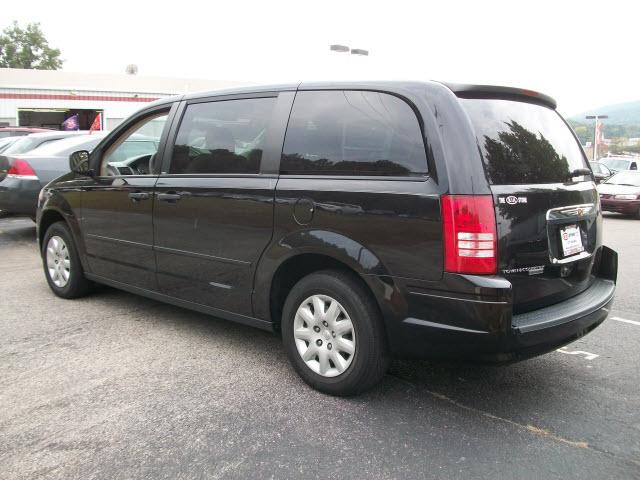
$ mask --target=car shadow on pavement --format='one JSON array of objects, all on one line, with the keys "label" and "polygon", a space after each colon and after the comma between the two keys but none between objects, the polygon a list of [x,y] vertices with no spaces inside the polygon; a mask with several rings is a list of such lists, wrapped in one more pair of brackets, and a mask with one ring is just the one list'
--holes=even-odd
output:
[{"label": "car shadow on pavement", "polygon": [[[544,356],[513,364],[501,365],[463,361],[393,360],[387,374],[379,386],[359,397],[347,401],[365,402],[390,396],[400,403],[420,401],[459,403],[469,408],[485,412],[499,412],[502,416],[522,418],[525,422],[531,412],[541,413],[547,410],[557,412],[567,408],[567,395],[571,395],[570,391],[558,388],[559,379],[568,376],[567,368],[553,352]],[[148,323],[147,329],[169,329],[197,339],[205,344],[211,342],[225,346],[228,356],[242,356],[250,365],[267,361],[274,377],[289,383],[284,390],[303,388],[312,396],[327,397],[310,389],[294,373],[287,360],[279,335],[196,312],[105,287],[100,289],[92,296],[93,302],[110,306],[117,305],[118,310],[131,311],[130,321]],[[575,380],[581,381],[581,372],[570,372]],[[575,392],[577,399],[581,392]]]},{"label": "car shadow on pavement", "polygon": [[[447,402],[455,408],[463,407],[528,422],[530,417],[547,413],[568,414],[568,404],[574,412],[581,401],[582,391],[568,387],[563,380],[570,376],[574,385],[593,382],[593,371],[585,370],[582,365],[565,363],[554,352],[541,357],[509,365],[497,365],[469,362],[402,360],[394,360],[380,385],[359,398],[343,401],[361,403],[384,399],[399,406],[418,401]],[[299,379],[288,364],[279,336],[275,334],[142,297],[105,286],[98,286],[93,294],[75,302],[85,304],[80,308],[109,313],[99,321],[107,325],[116,315],[125,329],[135,324],[136,331],[151,335],[165,336],[164,340],[171,342],[176,331],[182,343],[199,342],[200,347],[206,349],[208,344],[222,345],[223,353],[233,357],[241,357],[250,365],[267,361],[273,377],[287,383],[286,390],[305,389],[307,395],[321,398],[326,396],[312,390]],[[29,219],[4,219],[0,224],[0,248],[18,244],[36,248],[35,227]],[[251,380],[239,378],[240,383]],[[624,218],[614,213],[615,218]]]}]

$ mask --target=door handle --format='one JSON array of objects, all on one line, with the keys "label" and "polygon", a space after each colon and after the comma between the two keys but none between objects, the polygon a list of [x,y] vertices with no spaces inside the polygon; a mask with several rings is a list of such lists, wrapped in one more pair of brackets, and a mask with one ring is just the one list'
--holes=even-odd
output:
[{"label": "door handle", "polygon": [[150,197],[149,193],[145,192],[130,192],[128,195],[130,199],[134,202],[137,202],[141,200],[145,200],[150,198]]},{"label": "door handle", "polygon": [[176,202],[182,198],[182,194],[169,192],[167,193],[159,193],[158,192],[157,197],[159,201],[163,201],[171,203],[175,203]]}]

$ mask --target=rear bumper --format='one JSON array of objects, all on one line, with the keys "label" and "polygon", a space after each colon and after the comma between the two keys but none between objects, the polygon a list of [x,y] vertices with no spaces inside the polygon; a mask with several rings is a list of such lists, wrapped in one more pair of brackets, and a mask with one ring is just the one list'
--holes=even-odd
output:
[{"label": "rear bumper", "polygon": [[[514,315],[508,289],[497,288],[490,300],[482,300],[451,294],[446,296],[422,295],[423,315],[404,318],[398,327],[390,331],[391,347],[396,356],[426,358],[479,358],[491,361],[512,361],[539,355],[556,349],[581,337],[601,324],[608,315],[614,298],[617,269],[617,253],[603,246],[598,275],[587,289],[577,295],[559,303],[526,313]],[[484,277],[484,283],[502,286],[498,278]],[[491,293],[491,288],[479,286],[485,297]],[[483,277],[467,278],[471,282],[478,278],[481,282]]]},{"label": "rear bumper", "polygon": [[518,315],[512,316],[512,327],[507,352],[511,352],[517,357],[524,358],[547,352],[572,341],[584,335],[595,328],[606,319],[612,305],[615,291],[615,282],[604,278],[596,278],[590,287],[582,293],[563,302],[548,307]]},{"label": "rear bumper", "polygon": [[7,176],[0,181],[0,210],[9,214],[35,217],[37,205],[38,196],[42,186],[39,180],[33,179],[24,179]]}]

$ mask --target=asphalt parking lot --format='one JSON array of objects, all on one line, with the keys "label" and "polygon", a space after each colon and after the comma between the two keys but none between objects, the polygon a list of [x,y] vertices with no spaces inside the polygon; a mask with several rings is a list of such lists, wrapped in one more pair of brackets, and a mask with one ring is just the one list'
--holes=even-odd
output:
[{"label": "asphalt parking lot", "polygon": [[609,319],[593,333],[557,352],[510,366],[496,366],[409,361],[395,362],[380,386],[364,396],[349,399],[331,398],[305,387],[289,366],[279,339],[270,334],[107,288],[81,300],[67,301],[55,297],[47,288],[36,247],[34,223],[23,219],[0,219],[0,293],[0,478],[118,479],[245,478],[640,478],[640,221],[609,214],[605,220],[605,243],[620,252],[620,267],[617,300]]}]

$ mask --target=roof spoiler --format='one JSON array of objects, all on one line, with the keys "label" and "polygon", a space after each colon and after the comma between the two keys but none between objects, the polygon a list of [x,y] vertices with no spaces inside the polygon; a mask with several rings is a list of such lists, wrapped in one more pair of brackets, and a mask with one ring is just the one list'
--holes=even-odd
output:
[{"label": "roof spoiler", "polygon": [[442,83],[460,98],[488,98],[509,99],[525,101],[542,104],[549,107],[556,109],[557,105],[556,101],[551,97],[536,91],[518,88],[501,86],[483,85],[455,84],[453,83]]}]

